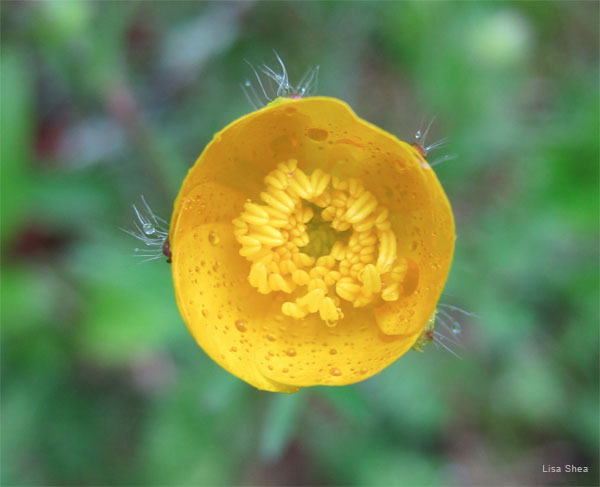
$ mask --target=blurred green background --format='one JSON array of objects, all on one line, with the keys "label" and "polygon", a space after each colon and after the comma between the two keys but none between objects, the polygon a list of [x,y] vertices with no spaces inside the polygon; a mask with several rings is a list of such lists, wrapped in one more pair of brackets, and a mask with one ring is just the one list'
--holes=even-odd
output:
[{"label": "blurred green background", "polygon": [[[598,485],[598,356],[599,4],[595,2],[410,3],[344,2],[269,3],[49,2],[2,2],[1,101],[2,234],[2,485]],[[305,389],[294,395],[263,394],[226,373],[207,358],[188,333],[176,309],[168,264],[163,259],[137,266],[131,250],[140,244],[119,229],[133,226],[132,204],[143,194],[156,213],[167,218],[183,176],[215,132],[251,109],[238,85],[250,74],[245,60],[275,66],[274,49],[284,58],[293,81],[312,65],[321,65],[319,93],[344,99],[363,117],[410,141],[422,122],[438,114],[430,140],[448,136],[450,144],[433,155],[456,154],[458,158],[435,167],[457,214],[457,253],[443,302],[470,310],[480,318],[462,317],[461,359],[430,346],[423,355],[411,352],[377,376],[353,387]],[[542,465],[587,465],[589,474],[543,474]]]}]

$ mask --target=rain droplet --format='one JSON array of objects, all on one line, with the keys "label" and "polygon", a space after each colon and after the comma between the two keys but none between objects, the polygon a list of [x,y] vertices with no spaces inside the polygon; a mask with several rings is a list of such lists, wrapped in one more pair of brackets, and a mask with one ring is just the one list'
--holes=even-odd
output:
[{"label": "rain droplet", "polygon": [[333,376],[339,376],[341,375],[341,371],[340,370],[336,368],[332,368],[330,371],[330,374]]},{"label": "rain droplet", "polygon": [[296,353],[295,349],[292,348],[288,350],[287,349],[286,353],[289,357],[293,357],[296,356]]},{"label": "rain droplet", "polygon": [[152,235],[157,232],[156,231],[155,227],[150,223],[144,223],[142,227],[142,229],[145,235]]},{"label": "rain droplet", "polygon": [[332,349],[328,352],[332,355],[333,355],[337,354],[337,350],[336,349]]},{"label": "rain droplet", "polygon": [[237,347],[231,347],[230,351],[233,352],[237,352]]},{"label": "rain droplet", "polygon": [[214,232],[210,232],[208,236],[208,240],[212,245],[216,245],[219,244],[220,240],[220,239],[216,233]]},{"label": "rain droplet", "polygon": [[327,139],[328,135],[329,135],[327,131],[319,128],[309,128],[307,131],[307,135],[311,140],[318,141],[322,141],[326,139]]},{"label": "rain droplet", "polygon": [[267,337],[268,340],[270,341],[274,341],[276,340],[276,336],[272,334],[268,334]]},{"label": "rain droplet", "polygon": [[461,332],[461,327],[459,323],[455,322],[452,326],[452,333],[456,335],[460,334]]},{"label": "rain droplet", "polygon": [[208,313],[206,309],[202,309],[202,314],[205,318],[208,314]]},{"label": "rain droplet", "polygon": [[359,372],[362,376],[363,375],[366,373],[367,373],[368,370],[365,368],[361,368]]},{"label": "rain droplet", "polygon": [[235,321],[235,327],[236,327],[238,331],[242,332],[242,333],[247,331],[246,325],[245,322],[241,321],[242,320],[239,320]]},{"label": "rain droplet", "polygon": [[250,87],[251,86],[251,82],[248,80],[247,79],[244,83],[244,84],[246,87]]}]

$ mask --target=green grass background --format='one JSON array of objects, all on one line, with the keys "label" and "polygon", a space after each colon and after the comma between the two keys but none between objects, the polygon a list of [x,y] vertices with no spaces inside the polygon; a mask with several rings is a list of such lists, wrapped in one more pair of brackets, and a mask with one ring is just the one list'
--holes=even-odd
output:
[{"label": "green grass background", "polygon": [[[1,485],[598,485],[598,360],[599,4],[595,2],[218,2],[46,2],[1,3],[2,388]],[[318,93],[345,99],[361,116],[410,141],[422,122],[437,114],[431,140],[448,136],[451,142],[437,154],[457,154],[457,159],[435,167],[456,212],[457,250],[444,301],[476,313],[479,319],[463,319],[461,360],[431,346],[423,355],[412,352],[365,383],[341,388],[311,388],[291,396],[261,393],[226,373],[207,358],[188,333],[176,309],[168,265],[161,260],[138,266],[131,254],[137,243],[118,228],[132,226],[132,205],[143,194],[157,213],[167,218],[182,177],[215,132],[251,109],[238,86],[250,73],[245,61],[275,65],[273,48],[285,59],[291,78],[297,80],[310,65],[322,66]],[[543,464],[587,466],[589,474],[543,474]]]}]

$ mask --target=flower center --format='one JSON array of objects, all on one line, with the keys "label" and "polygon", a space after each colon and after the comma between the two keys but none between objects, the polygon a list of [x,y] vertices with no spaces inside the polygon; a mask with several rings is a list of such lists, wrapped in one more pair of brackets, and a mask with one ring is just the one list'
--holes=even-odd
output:
[{"label": "flower center", "polygon": [[375,197],[356,179],[342,180],[319,169],[308,175],[298,168],[296,159],[281,163],[264,178],[266,189],[260,196],[264,205],[248,201],[239,217],[233,220],[235,237],[241,246],[239,253],[252,263],[248,280],[260,293],[283,292],[291,296],[282,306],[282,313],[293,318],[300,319],[317,312],[327,325],[334,326],[342,317],[341,300],[351,302],[355,308],[367,306],[379,299],[394,301],[399,298],[408,267],[406,259],[397,257],[396,238],[388,218],[388,210],[379,205]]}]

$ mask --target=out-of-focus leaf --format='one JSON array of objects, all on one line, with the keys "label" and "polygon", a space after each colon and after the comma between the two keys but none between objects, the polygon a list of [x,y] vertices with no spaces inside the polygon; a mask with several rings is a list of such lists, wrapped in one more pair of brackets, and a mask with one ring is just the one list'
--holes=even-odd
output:
[{"label": "out-of-focus leaf", "polygon": [[2,49],[0,60],[0,82],[1,88],[0,132],[2,136],[2,142],[0,146],[0,155],[2,172],[1,183],[1,208],[0,231],[3,241],[9,240],[17,226],[21,223],[28,210],[34,203],[30,200],[32,178],[28,165],[30,161],[32,142],[32,128],[33,124],[32,113],[33,83],[32,74],[26,57],[18,50],[7,46]]},{"label": "out-of-focus leaf", "polygon": [[264,414],[259,450],[261,458],[268,461],[276,460],[283,452],[296,432],[302,407],[305,401],[305,392],[302,391],[294,394],[277,394],[270,398]]}]

